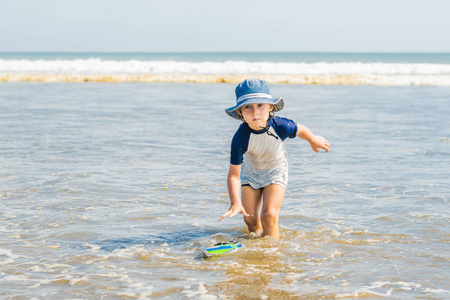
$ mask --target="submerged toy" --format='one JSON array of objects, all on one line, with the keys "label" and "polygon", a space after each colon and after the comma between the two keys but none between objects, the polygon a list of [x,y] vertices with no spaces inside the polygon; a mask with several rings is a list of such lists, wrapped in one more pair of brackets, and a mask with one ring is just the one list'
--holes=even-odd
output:
[{"label": "submerged toy", "polygon": [[237,241],[231,241],[227,243],[222,242],[215,244],[212,248],[207,248],[202,251],[204,256],[208,257],[214,255],[224,254],[235,250],[242,247],[242,245]]}]

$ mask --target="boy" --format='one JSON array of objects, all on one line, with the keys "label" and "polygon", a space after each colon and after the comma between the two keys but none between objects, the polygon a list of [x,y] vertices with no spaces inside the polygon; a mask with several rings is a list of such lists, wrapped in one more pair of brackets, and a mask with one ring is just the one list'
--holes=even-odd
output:
[{"label": "boy", "polygon": [[228,211],[220,217],[219,221],[226,217],[231,217],[241,212],[250,232],[256,232],[262,229],[262,236],[268,235],[279,240],[279,231],[278,226],[279,212],[287,185],[288,177],[287,155],[283,141],[287,138],[299,137],[308,141],[314,151],[319,152],[319,148],[324,149],[327,153],[331,144],[323,137],[314,135],[308,128],[291,120],[274,116],[275,112],[281,110],[284,106],[283,98],[273,98],[270,94],[269,86],[265,81],[258,79],[248,79],[240,83],[236,88],[236,105],[225,110],[228,115],[244,122],[237,131],[232,139],[230,165],[227,180],[227,184],[231,205]]}]

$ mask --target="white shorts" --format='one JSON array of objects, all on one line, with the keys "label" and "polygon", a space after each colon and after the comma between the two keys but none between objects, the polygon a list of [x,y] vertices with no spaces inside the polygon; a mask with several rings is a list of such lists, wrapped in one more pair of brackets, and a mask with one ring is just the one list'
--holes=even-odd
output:
[{"label": "white shorts", "polygon": [[281,186],[286,189],[288,181],[288,172],[287,168],[280,168],[265,170],[254,171],[248,174],[244,171],[241,172],[241,184],[242,186],[246,185],[250,185],[252,188],[257,189],[263,188],[271,184],[276,184]]}]

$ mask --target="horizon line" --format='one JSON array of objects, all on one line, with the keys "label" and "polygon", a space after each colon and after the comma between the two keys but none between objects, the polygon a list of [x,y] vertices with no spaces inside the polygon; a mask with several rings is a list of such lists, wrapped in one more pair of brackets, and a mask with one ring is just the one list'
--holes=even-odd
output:
[{"label": "horizon line", "polygon": [[88,51],[86,50],[78,51],[24,51],[0,51],[1,54],[20,54],[55,53],[68,53],[66,54],[74,53],[72,54],[79,53],[81,54],[86,53],[92,53],[115,54],[121,53],[125,54],[129,53],[130,54],[212,54],[235,53],[239,53],[246,54],[255,53],[262,54],[277,53],[294,54],[298,53],[309,54],[342,54],[450,54],[450,51],[446,52],[447,51],[207,51],[203,50],[195,51]]}]

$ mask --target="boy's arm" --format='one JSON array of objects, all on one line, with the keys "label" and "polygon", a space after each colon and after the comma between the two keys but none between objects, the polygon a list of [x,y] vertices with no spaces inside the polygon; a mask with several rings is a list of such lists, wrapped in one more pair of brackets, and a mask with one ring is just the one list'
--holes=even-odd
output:
[{"label": "boy's arm", "polygon": [[228,216],[230,218],[234,216],[238,213],[242,213],[245,216],[250,216],[246,212],[242,205],[240,197],[240,177],[241,165],[236,165],[230,164],[229,170],[227,178],[227,186],[231,204],[229,210],[219,218],[219,221]]},{"label": "boy's arm", "polygon": [[305,126],[300,124],[297,124],[297,137],[301,138],[309,142],[311,146],[311,147],[315,152],[319,152],[319,148],[324,149],[326,153],[327,152],[329,151],[330,145],[328,141],[323,137],[315,135]]}]

